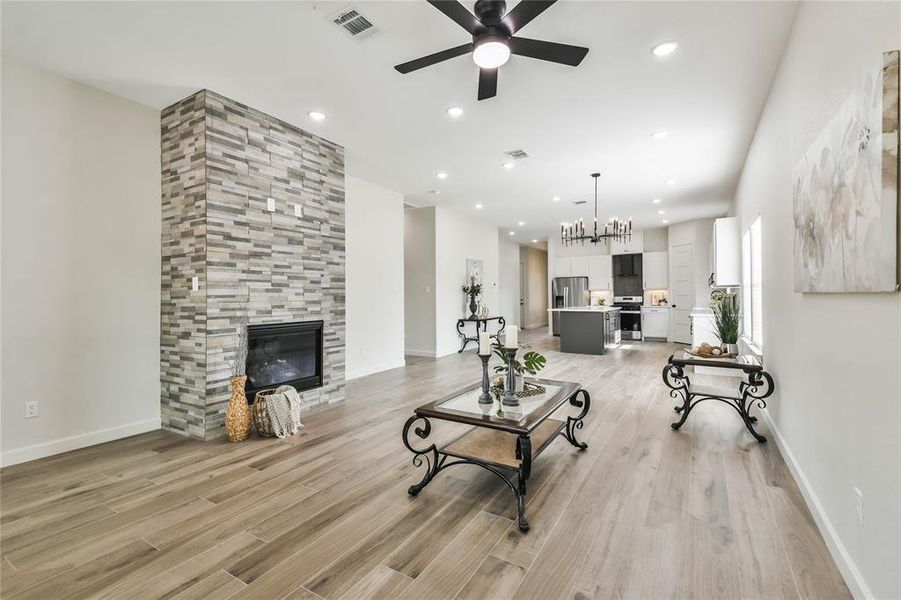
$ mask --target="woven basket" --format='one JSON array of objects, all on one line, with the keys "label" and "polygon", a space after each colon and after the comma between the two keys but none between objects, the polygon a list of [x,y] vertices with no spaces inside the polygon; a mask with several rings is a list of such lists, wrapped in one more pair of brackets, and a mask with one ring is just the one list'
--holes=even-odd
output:
[{"label": "woven basket", "polygon": [[251,413],[253,424],[259,435],[265,437],[273,437],[275,436],[266,406],[267,397],[278,392],[276,388],[257,391],[254,402],[251,408]]}]

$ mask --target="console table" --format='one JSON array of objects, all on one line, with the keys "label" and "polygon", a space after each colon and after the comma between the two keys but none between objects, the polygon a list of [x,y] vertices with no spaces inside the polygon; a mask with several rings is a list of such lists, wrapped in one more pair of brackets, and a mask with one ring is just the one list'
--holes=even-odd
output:
[{"label": "console table", "polygon": [[[681,351],[678,357],[671,355],[662,373],[664,383],[671,389],[670,396],[675,399],[682,399],[682,404],[673,408],[677,413],[681,413],[681,418],[670,426],[677,431],[684,423],[695,406],[704,400],[716,400],[724,403],[736,410],[749,432],[760,442],[766,442],[767,438],[757,433],[754,426],[758,419],[750,414],[750,410],[755,402],[760,409],[767,407],[765,399],[774,393],[774,383],[770,374],[765,371],[756,356],[742,355],[726,359],[708,359],[695,356]],[[745,378],[738,384],[738,390],[693,384],[683,370],[689,366],[711,367],[741,370]]]},{"label": "console table", "polygon": [[[462,338],[462,344],[458,353],[462,353],[470,341],[478,344],[479,331],[488,332],[488,322],[493,321],[497,321],[499,326],[498,332],[488,334],[496,340],[500,334],[504,331],[505,325],[505,319],[501,316],[494,316],[485,318],[471,317],[461,318],[457,320],[456,328],[457,332]],[[465,334],[464,330],[466,323],[475,323],[475,337],[469,337]]]},{"label": "console table", "polygon": [[[478,399],[481,393],[481,383],[474,383],[436,401],[420,406],[406,422],[402,434],[403,444],[414,454],[413,463],[416,467],[425,466],[425,472],[420,482],[409,487],[408,494],[415,496],[441,471],[455,465],[468,464],[481,467],[495,475],[507,485],[516,499],[519,529],[526,532],[529,528],[524,509],[527,482],[533,460],[559,435],[580,450],[586,450],[587,444],[576,439],[576,431],[581,429],[590,405],[589,393],[576,383],[527,378],[525,382],[543,386],[543,393],[521,398],[518,407],[505,406],[496,400],[491,404],[479,404]],[[422,441],[429,437],[432,429],[430,418],[475,426],[465,433],[439,448],[435,443],[421,449],[414,447],[411,432]],[[551,416],[566,403],[580,409],[577,415],[566,415],[565,420]]]}]

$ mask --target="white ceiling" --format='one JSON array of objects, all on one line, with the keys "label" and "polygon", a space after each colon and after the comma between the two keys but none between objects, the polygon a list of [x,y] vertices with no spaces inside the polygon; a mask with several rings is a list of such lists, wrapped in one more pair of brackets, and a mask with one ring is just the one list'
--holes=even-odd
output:
[{"label": "white ceiling", "polygon": [[[723,214],[728,207],[750,140],[789,32],[796,5],[788,2],[558,2],[520,32],[523,36],[586,46],[591,50],[579,68],[573,68],[515,56],[500,70],[498,96],[476,102],[477,69],[468,55],[404,76],[393,70],[395,64],[470,41],[466,32],[424,1],[357,1],[352,3],[380,29],[380,35],[365,42],[354,41],[325,18],[348,2],[2,2],[2,51],[99,88],[160,109],[202,88],[209,88],[340,143],[348,150],[348,172],[401,192],[413,205],[438,204],[517,231],[518,241],[544,237],[562,221],[591,215],[593,187],[589,172],[600,170],[600,216],[634,217],[636,227],[657,227],[663,217],[678,221]],[[672,38],[680,43],[677,53],[662,59],[650,55],[652,45]],[[532,155],[509,170],[503,169],[504,151],[523,148]],[[444,110],[454,104],[466,110],[460,119],[450,119]],[[320,109],[328,119],[313,123],[306,114]],[[657,129],[671,132],[662,142],[649,137]],[[434,177],[439,170],[450,174],[443,182]],[[576,199],[590,200],[581,207],[571,204]]]}]

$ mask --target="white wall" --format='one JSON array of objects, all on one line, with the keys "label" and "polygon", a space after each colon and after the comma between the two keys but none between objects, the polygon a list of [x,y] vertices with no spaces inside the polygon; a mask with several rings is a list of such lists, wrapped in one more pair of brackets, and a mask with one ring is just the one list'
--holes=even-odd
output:
[{"label": "white wall", "polygon": [[[777,391],[767,411],[778,431],[779,442],[847,582],[858,597],[901,598],[901,347],[901,296],[897,294],[802,294],[793,292],[792,171],[810,144],[848,96],[881,61],[882,51],[901,48],[901,3],[831,3],[801,2],[789,41],[744,167],[733,210],[745,227],[761,214],[763,245],[764,355],[766,367],[775,377]],[[856,485],[864,494],[864,527],[858,527],[853,489]]]},{"label": "white wall", "polygon": [[498,266],[499,272],[498,276],[499,282],[499,303],[497,311],[490,307],[492,315],[500,315],[504,317],[507,324],[520,326],[520,297],[521,292],[520,273],[520,247],[518,243],[509,241],[507,233],[498,232],[499,260]]},{"label": "white wall", "polygon": [[435,298],[436,354],[442,356],[456,352],[460,346],[460,339],[455,328],[457,319],[464,315],[465,298],[460,288],[466,280],[466,258],[482,259],[483,263],[482,300],[489,308],[500,306],[498,278],[499,270],[499,248],[497,228],[493,226],[442,208],[435,208],[435,248],[436,294]]},{"label": "white wall", "polygon": [[435,264],[435,209],[430,207],[404,210],[404,296],[405,354],[435,357],[436,323],[435,284],[436,277]]},{"label": "white wall", "polygon": [[404,365],[404,211],[402,194],[349,175],[346,179],[346,378],[351,379]]},{"label": "white wall", "polygon": [[[160,384],[159,373],[161,238],[160,123],[158,111],[2,57],[2,363],[2,464],[12,464],[160,427]],[[24,401],[40,401],[40,417],[24,420]]]}]

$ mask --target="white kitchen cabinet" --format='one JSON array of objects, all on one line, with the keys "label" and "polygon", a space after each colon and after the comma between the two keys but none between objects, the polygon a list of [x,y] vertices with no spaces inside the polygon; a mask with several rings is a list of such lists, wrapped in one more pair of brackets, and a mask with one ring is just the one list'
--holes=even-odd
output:
[{"label": "white kitchen cabinet", "polygon": [[668,289],[669,284],[668,277],[669,270],[668,265],[668,252],[664,251],[658,251],[656,252],[644,252],[643,257],[642,268],[645,290],[659,290]]},{"label": "white kitchen cabinet", "polygon": [[642,337],[646,339],[667,339],[669,332],[670,309],[667,307],[642,307],[641,312],[641,323]]},{"label": "white kitchen cabinet", "polygon": [[571,258],[567,257],[563,257],[561,258],[556,258],[554,262],[554,277],[568,277],[572,275],[571,268]]},{"label": "white kitchen cabinet", "polygon": [[717,287],[738,287],[741,283],[741,244],[739,219],[735,217],[715,219],[711,244],[711,267],[713,279],[713,285]]},{"label": "white kitchen cabinet", "polygon": [[599,256],[592,256],[588,258],[588,267],[589,289],[594,290],[612,290],[612,256],[608,255],[601,255]]},{"label": "white kitchen cabinet", "polygon": [[589,276],[589,264],[588,266],[589,257],[585,256],[571,257],[571,267],[570,276],[576,277]]},{"label": "white kitchen cabinet", "polygon": [[611,242],[611,255],[643,253],[643,231],[638,230],[633,231],[629,239],[625,241],[617,241],[615,240]]}]

